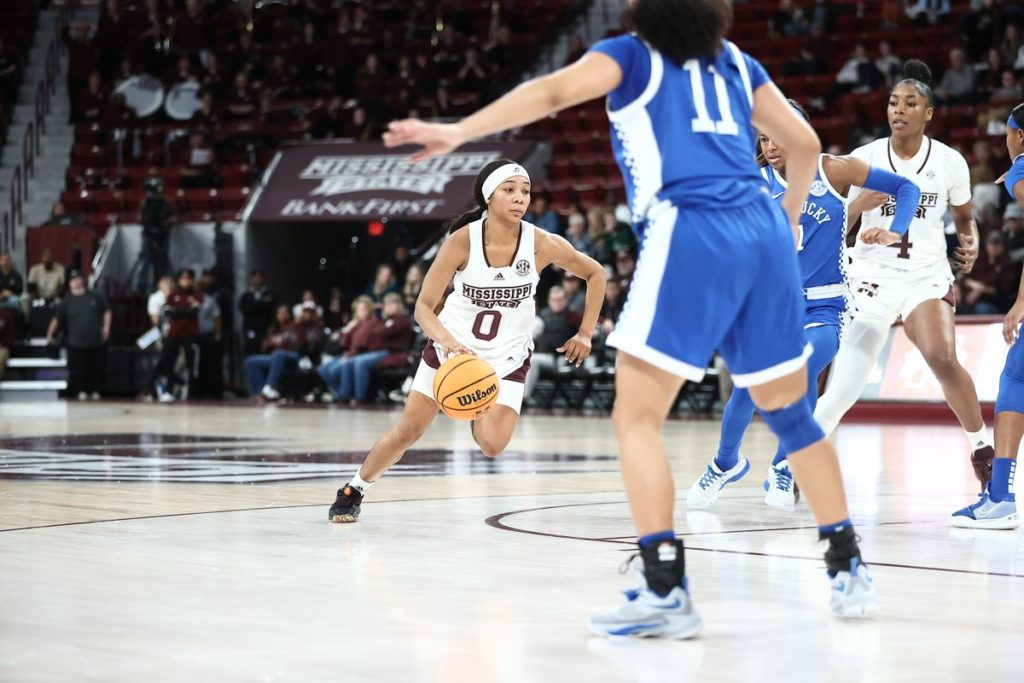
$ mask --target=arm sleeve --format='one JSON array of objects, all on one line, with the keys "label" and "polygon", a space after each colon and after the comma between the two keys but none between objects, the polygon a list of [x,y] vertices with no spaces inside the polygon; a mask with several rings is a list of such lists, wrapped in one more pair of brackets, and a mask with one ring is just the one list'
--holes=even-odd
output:
[{"label": "arm sleeve", "polygon": [[965,159],[961,154],[951,150],[949,162],[950,174],[949,202],[951,206],[961,206],[970,202],[972,197],[969,168]]},{"label": "arm sleeve", "polygon": [[612,110],[617,110],[627,105],[639,97],[647,86],[650,79],[650,54],[645,44],[636,35],[628,34],[599,41],[590,48],[590,52],[602,53],[614,60],[622,70],[622,80],[618,87],[609,93],[608,98],[609,105]]},{"label": "arm sleeve", "polygon": [[915,215],[921,195],[920,189],[914,182],[909,179],[876,167],[871,167],[865,183],[865,188],[886,193],[896,197],[896,209],[890,231],[902,235],[906,234]]}]

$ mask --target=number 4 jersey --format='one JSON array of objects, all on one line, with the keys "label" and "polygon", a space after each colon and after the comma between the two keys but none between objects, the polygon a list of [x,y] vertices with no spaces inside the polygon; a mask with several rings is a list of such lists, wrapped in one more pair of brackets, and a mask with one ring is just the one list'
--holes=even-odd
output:
[{"label": "number 4 jersey", "polygon": [[538,227],[521,220],[518,244],[510,263],[493,264],[489,262],[485,249],[486,222],[482,220],[469,223],[469,258],[464,269],[456,273],[453,279],[454,289],[445,302],[438,316],[440,321],[456,339],[486,360],[493,366],[498,377],[503,378],[520,369],[527,361],[533,348],[532,327],[536,318],[535,297],[539,278],[535,256],[535,237]]},{"label": "number 4 jersey", "polygon": [[[960,206],[972,201],[969,168],[963,156],[943,143],[925,136],[918,154],[908,160],[900,159],[891,149],[889,138],[880,139],[858,148],[851,154],[872,166],[889,170],[914,181],[922,189],[920,203],[909,230],[902,241],[890,246],[868,245],[858,241],[851,253],[852,259],[851,274],[862,276],[879,266],[905,271],[938,270],[949,271],[944,223],[944,216],[950,206]],[[861,230],[876,227],[890,228],[895,211],[895,198],[891,197],[881,207],[862,213]],[[850,194],[851,202],[864,190],[853,188]]]}]

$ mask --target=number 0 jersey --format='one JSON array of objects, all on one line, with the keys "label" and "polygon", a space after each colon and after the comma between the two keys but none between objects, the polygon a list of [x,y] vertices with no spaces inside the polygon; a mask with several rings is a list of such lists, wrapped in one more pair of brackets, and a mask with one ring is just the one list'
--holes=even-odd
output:
[{"label": "number 0 jersey", "polygon": [[[887,169],[912,180],[921,188],[921,200],[904,240],[891,246],[867,245],[859,241],[851,251],[852,261],[851,272],[860,275],[871,271],[872,266],[882,266],[904,271],[938,269],[944,264],[948,267],[944,217],[950,206],[960,206],[972,201],[969,168],[963,156],[943,143],[925,136],[918,154],[908,160],[899,159],[892,151],[889,138],[876,140],[853,151],[852,155],[872,166]],[[862,214],[860,230],[877,227],[890,228],[895,212],[895,197],[890,197],[888,202],[880,207]],[[855,199],[864,190],[851,187],[850,200]]]},{"label": "number 0 jersey", "polygon": [[469,257],[465,268],[455,274],[453,280],[454,290],[447,298],[438,316],[440,321],[455,339],[491,363],[500,379],[518,370],[527,361],[533,348],[532,327],[536,317],[535,298],[539,276],[535,260],[536,226],[521,220],[519,240],[514,257],[507,264],[490,264],[485,249],[486,221],[478,220],[468,225],[469,241]]}]

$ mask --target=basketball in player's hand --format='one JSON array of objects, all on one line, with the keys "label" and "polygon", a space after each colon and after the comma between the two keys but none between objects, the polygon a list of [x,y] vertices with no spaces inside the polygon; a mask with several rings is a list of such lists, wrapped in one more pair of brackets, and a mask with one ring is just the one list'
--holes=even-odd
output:
[{"label": "basketball in player's hand", "polygon": [[485,360],[477,356],[464,354],[455,356],[446,361],[436,372],[433,385],[434,397],[443,412],[453,419],[466,421],[478,418],[490,410],[498,398],[499,380],[492,366]]}]

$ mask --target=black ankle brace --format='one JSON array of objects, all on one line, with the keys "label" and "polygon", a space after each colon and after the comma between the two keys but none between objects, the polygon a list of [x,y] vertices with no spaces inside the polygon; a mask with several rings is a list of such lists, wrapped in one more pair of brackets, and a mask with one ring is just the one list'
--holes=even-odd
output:
[{"label": "black ankle brace", "polygon": [[649,588],[660,596],[665,596],[674,588],[681,585],[685,572],[685,563],[683,540],[677,539],[673,541],[665,541],[658,543],[654,543],[641,550],[641,556],[644,562],[644,573]]},{"label": "black ankle brace", "polygon": [[833,576],[840,571],[849,571],[851,559],[855,558],[859,560],[861,556],[858,544],[858,539],[851,524],[839,530],[828,534],[823,533],[819,534],[819,540],[828,540],[829,546],[825,553],[824,557],[829,574]]}]

